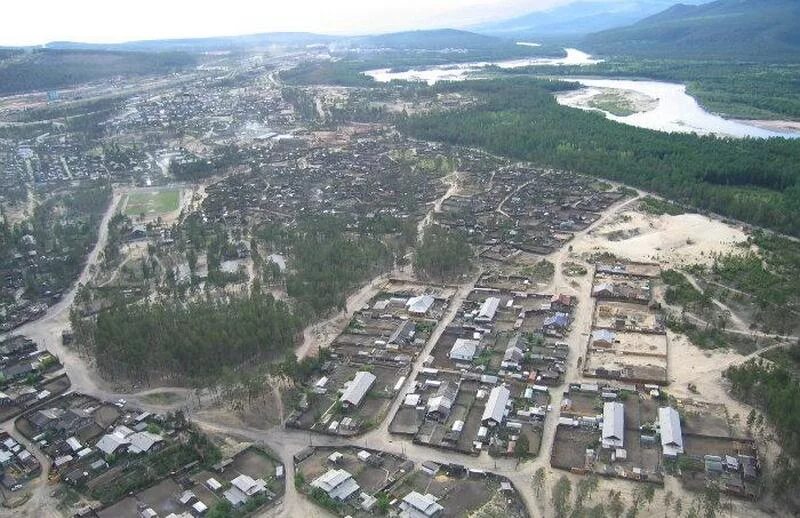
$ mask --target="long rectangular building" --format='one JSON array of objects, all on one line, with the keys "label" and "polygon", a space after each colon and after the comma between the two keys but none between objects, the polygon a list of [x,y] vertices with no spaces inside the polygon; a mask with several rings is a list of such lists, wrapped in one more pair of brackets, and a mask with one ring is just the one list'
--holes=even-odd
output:
[{"label": "long rectangular building", "polygon": [[364,371],[360,371],[355,374],[354,379],[349,382],[340,398],[340,400],[345,407],[358,407],[376,379],[376,376],[371,373]]},{"label": "long rectangular building", "polygon": [[624,442],[624,405],[619,402],[605,402],[604,407],[602,433],[602,439],[601,443],[603,448],[623,448]]},{"label": "long rectangular building", "polygon": [[504,417],[507,404],[510,396],[510,391],[503,385],[493,388],[490,394],[482,416],[482,424],[490,426],[495,426],[501,424]]},{"label": "long rectangular building", "polygon": [[483,322],[489,322],[493,320],[496,312],[498,309],[500,301],[500,298],[496,297],[488,297],[482,304],[479,309],[477,316],[475,318],[476,321]]},{"label": "long rectangular building", "polygon": [[663,455],[670,457],[675,457],[680,454],[684,454],[680,417],[677,411],[671,407],[661,407],[659,410],[659,423]]}]

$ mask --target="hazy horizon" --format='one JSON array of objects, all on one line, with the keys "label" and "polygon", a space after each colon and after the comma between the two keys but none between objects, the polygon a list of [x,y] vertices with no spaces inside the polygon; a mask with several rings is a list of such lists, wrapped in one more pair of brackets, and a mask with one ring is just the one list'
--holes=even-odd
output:
[{"label": "hazy horizon", "polygon": [[341,0],[334,2],[319,0],[298,0],[277,5],[257,4],[243,0],[158,2],[154,0],[143,0],[125,9],[108,9],[108,3],[97,0],[79,0],[71,2],[52,0],[34,0],[5,6],[3,20],[0,24],[0,45],[7,46],[39,45],[54,41],[76,41],[90,43],[117,43],[141,40],[229,36],[268,32],[313,32],[337,35],[350,34],[354,35],[407,30],[459,27],[501,19],[570,3],[575,0],[411,0],[389,4],[367,0]]}]

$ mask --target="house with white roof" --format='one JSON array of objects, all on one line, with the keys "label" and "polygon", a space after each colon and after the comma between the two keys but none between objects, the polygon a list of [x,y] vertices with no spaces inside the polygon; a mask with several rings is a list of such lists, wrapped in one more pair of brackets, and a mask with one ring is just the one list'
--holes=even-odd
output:
[{"label": "house with white roof", "polygon": [[624,440],[624,405],[619,402],[605,402],[604,407],[601,444],[603,448],[615,449],[619,448],[623,448]]},{"label": "house with white roof", "polygon": [[489,322],[493,320],[500,303],[500,298],[496,297],[488,297],[482,304],[479,309],[477,316],[475,318],[476,321],[481,322]]},{"label": "house with white roof", "polygon": [[438,499],[433,495],[428,493],[424,495],[416,491],[412,491],[403,498],[399,505],[401,511],[400,516],[404,518],[435,518],[442,515],[444,507],[438,503]]},{"label": "house with white roof", "polygon": [[516,332],[509,341],[506,348],[501,366],[506,369],[519,370],[524,357],[524,352],[520,343],[521,341],[521,334]]},{"label": "house with white roof", "polygon": [[501,384],[500,386],[494,387],[491,391],[482,416],[481,423],[486,426],[495,426],[501,424],[504,418],[508,401],[510,397],[510,390]]},{"label": "house with white roof", "polygon": [[163,437],[157,434],[145,431],[132,433],[128,438],[130,444],[127,450],[132,453],[148,453],[154,446],[158,445],[164,441]]},{"label": "house with white roof", "polygon": [[242,474],[231,480],[231,487],[222,494],[235,508],[247,502],[252,497],[266,491],[266,482],[262,479],[255,480],[251,477],[247,475]]},{"label": "house with white roof", "polygon": [[420,295],[422,296],[411,297],[406,303],[407,310],[410,314],[422,316],[427,313],[435,303],[435,298],[430,295]]},{"label": "house with white roof", "polygon": [[350,473],[342,469],[332,469],[311,482],[311,486],[323,490],[332,500],[344,501],[359,490],[359,486]]},{"label": "house with white roof", "polygon": [[358,371],[353,378],[347,385],[339,400],[340,400],[343,406],[347,408],[359,406],[365,396],[375,381],[377,377],[371,373],[364,371]]},{"label": "house with white roof", "polygon": [[662,447],[664,456],[673,457],[684,453],[680,416],[674,408],[670,407],[661,407],[659,410],[659,422]]},{"label": "house with white roof", "polygon": [[131,429],[124,426],[117,426],[112,433],[104,435],[97,443],[96,447],[106,455],[111,455],[127,448],[130,443],[129,437],[134,433]]},{"label": "house with white roof", "polygon": [[457,338],[449,353],[449,358],[456,361],[472,361],[476,353],[477,348],[480,341],[471,339]]},{"label": "house with white roof", "polygon": [[454,383],[450,381],[446,381],[440,386],[435,395],[429,398],[427,402],[426,417],[442,421],[446,420],[455,401],[458,393],[459,387]]}]

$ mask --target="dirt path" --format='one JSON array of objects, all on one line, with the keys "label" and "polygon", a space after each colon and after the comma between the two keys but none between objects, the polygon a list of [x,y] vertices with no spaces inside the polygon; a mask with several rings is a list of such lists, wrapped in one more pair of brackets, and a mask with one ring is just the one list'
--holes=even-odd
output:
[{"label": "dirt path", "polygon": [[[731,322],[739,332],[750,333],[749,327],[740,317],[725,304],[715,298],[710,298],[711,302],[721,310],[729,315],[730,324]],[[705,291],[694,276],[687,272],[682,272],[690,284],[701,293],[704,293]]]},{"label": "dirt path", "polygon": [[61,361],[69,375],[73,390],[90,392],[106,385],[95,372],[74,350],[64,347],[61,340],[62,331],[69,327],[69,311],[80,285],[85,284],[93,275],[101,252],[105,247],[108,236],[108,224],[122,196],[121,192],[115,192],[109,205],[101,220],[97,240],[94,247],[88,255],[83,269],[72,288],[66,292],[60,301],[49,308],[43,317],[19,327],[10,334],[27,336],[35,341],[42,347],[56,355]]},{"label": "dirt path", "polygon": [[448,188],[444,194],[433,202],[431,207],[426,214],[420,221],[417,226],[417,243],[422,242],[424,236],[425,230],[433,221],[435,214],[441,211],[442,204],[449,198],[455,195],[460,191],[459,178],[459,172],[455,171],[441,178],[442,182],[448,185]]},{"label": "dirt path", "polygon": [[529,185],[537,181],[539,179],[533,179],[522,184],[515,189],[510,193],[500,202],[495,210],[498,213],[508,218],[511,218],[502,208],[505,203],[512,197],[525,188]]},{"label": "dirt path", "polygon": [[[460,285],[443,317],[415,362],[404,386],[393,403],[386,418],[379,427],[356,439],[320,435],[274,426],[264,429],[232,424],[221,413],[205,410],[192,403],[193,390],[184,388],[153,388],[126,396],[117,394],[110,390],[83,359],[60,344],[60,333],[67,325],[68,309],[75,295],[74,289],[43,318],[19,329],[47,347],[61,358],[77,390],[105,399],[123,397],[140,402],[143,408],[159,410],[183,407],[194,421],[207,431],[231,435],[266,445],[280,457],[287,470],[286,494],[278,506],[266,512],[266,516],[330,516],[298,493],[293,484],[293,455],[310,445],[340,446],[361,444],[403,455],[418,463],[429,460],[445,463],[457,462],[469,468],[490,470],[506,476],[513,481],[533,517],[549,517],[554,515],[549,496],[551,487],[564,472],[553,470],[549,464],[564,387],[567,383],[581,380],[579,361],[583,354],[592,319],[593,303],[591,296],[591,265],[587,265],[589,274],[569,279],[563,273],[563,263],[576,260],[577,254],[564,247],[547,257],[556,267],[550,287],[553,292],[564,292],[579,296],[572,327],[567,340],[570,345],[564,384],[551,390],[552,410],[545,421],[539,457],[519,465],[514,459],[495,459],[484,453],[476,457],[431,449],[388,434],[389,422],[426,357],[453,318],[478,279],[477,274]],[[349,322],[355,312],[362,307],[383,287],[391,276],[403,273],[398,269],[375,277],[347,298],[346,310],[307,328],[296,352],[297,358],[303,358],[330,344]],[[690,377],[681,372],[681,381],[695,377],[703,382],[702,394],[705,399],[715,396],[729,398],[719,384],[712,385],[710,378],[735,362],[745,361],[751,357],[721,355],[703,363]],[[638,196],[613,205],[592,225],[574,236],[571,246],[595,239],[592,233],[638,200]],[[116,192],[114,199],[103,219],[97,245],[90,254],[79,282],[87,281],[107,238],[107,223],[121,195]],[[436,201],[420,223],[423,232],[445,200],[458,191],[458,174],[454,173],[445,177],[450,186],[444,195]],[[53,508],[44,477],[39,485],[33,486],[34,496],[30,509],[48,512]],[[595,501],[611,488],[622,491],[629,499],[635,484],[616,480],[604,481],[595,497]],[[535,498],[531,485],[532,475],[540,467],[548,472],[547,483],[540,499]],[[175,402],[162,405],[147,403],[149,396],[162,393],[178,396]],[[278,384],[272,384],[272,391],[282,423],[284,412]],[[670,482],[670,488],[688,504],[692,496]],[[694,347],[690,352],[699,356],[697,361],[687,360],[698,366],[702,353]],[[748,506],[744,515],[756,516]],[[731,407],[738,411],[742,405]],[[568,475],[575,482],[578,477]]]}]

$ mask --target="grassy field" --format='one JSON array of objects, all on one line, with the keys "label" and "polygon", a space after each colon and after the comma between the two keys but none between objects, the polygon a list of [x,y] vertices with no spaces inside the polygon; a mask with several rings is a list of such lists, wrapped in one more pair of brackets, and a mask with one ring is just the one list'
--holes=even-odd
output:
[{"label": "grassy field", "polygon": [[124,208],[124,213],[128,216],[138,216],[142,214],[146,216],[155,216],[168,213],[179,209],[179,190],[175,189],[166,189],[132,193],[128,195]]}]

